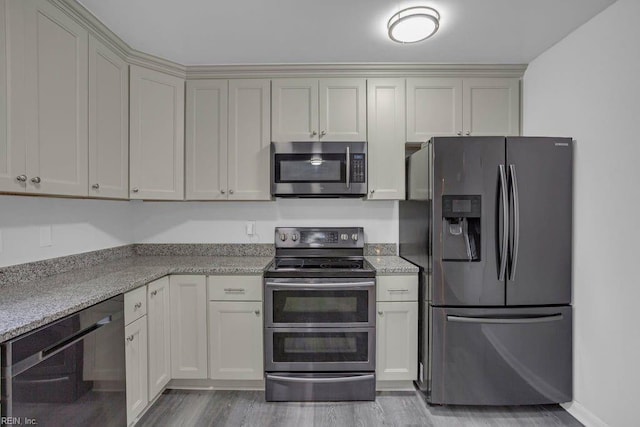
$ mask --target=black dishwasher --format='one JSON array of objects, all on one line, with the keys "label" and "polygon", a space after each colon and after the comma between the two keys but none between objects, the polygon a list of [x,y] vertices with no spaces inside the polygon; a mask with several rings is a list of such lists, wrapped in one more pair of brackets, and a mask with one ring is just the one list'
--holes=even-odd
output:
[{"label": "black dishwasher", "polygon": [[2,344],[1,411],[3,422],[9,424],[36,424],[40,426],[126,426],[125,363],[124,316],[124,296],[119,295],[61,319]]}]

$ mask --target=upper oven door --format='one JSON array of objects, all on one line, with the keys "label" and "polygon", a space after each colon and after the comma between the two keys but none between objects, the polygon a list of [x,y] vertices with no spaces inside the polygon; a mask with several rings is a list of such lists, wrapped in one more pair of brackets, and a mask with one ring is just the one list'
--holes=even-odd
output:
[{"label": "upper oven door", "polygon": [[375,327],[375,279],[266,279],[265,286],[265,324],[266,328],[279,327],[322,327],[326,328],[335,327]]},{"label": "upper oven door", "polygon": [[271,143],[271,189],[274,196],[296,197],[365,196],[367,191],[366,178],[366,143],[312,142],[293,142],[289,143]]}]

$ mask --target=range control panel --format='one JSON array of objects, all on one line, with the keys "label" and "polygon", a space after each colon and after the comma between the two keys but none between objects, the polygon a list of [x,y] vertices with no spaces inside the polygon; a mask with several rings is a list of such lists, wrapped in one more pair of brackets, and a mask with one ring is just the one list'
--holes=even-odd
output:
[{"label": "range control panel", "polygon": [[350,163],[350,178],[351,182],[356,183],[366,183],[366,155],[362,153],[357,153],[355,154],[351,154]]},{"label": "range control panel", "polygon": [[364,233],[362,227],[326,227],[321,228],[301,227],[275,227],[275,244],[276,248],[364,248]]}]

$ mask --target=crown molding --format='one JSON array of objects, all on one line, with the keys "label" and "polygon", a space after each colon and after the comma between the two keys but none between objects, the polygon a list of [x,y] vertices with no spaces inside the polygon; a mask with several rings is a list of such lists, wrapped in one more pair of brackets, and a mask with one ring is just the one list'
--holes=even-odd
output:
[{"label": "crown molding", "polygon": [[76,0],[48,0],[60,8],[85,27],[100,41],[109,46],[130,64],[148,68],[188,80],[234,78],[325,77],[454,77],[504,77],[521,78],[527,68],[527,64],[459,64],[425,63],[329,63],[279,64],[217,65],[199,65],[187,66],[156,56],[135,50],[113,32]]}]

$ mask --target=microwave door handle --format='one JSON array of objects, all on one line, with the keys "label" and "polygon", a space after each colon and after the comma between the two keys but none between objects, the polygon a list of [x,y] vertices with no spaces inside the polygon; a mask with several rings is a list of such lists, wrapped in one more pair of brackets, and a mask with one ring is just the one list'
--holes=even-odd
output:
[{"label": "microwave door handle", "polygon": [[346,186],[348,190],[350,187],[350,148],[348,145],[346,148]]}]

